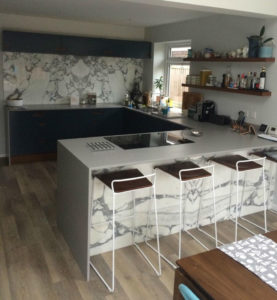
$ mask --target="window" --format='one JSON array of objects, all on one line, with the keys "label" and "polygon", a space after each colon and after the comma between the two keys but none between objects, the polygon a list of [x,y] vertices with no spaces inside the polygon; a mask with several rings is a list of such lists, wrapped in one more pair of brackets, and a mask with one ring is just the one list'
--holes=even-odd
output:
[{"label": "window", "polygon": [[184,83],[187,75],[190,73],[190,65],[188,62],[184,62],[183,59],[188,56],[188,50],[191,49],[191,41],[184,41],[184,42],[168,44],[166,48],[165,65],[165,91],[168,96],[173,100],[173,106],[176,111],[180,111],[182,107],[182,96],[184,91],[188,91],[188,88],[182,87],[182,83]]}]

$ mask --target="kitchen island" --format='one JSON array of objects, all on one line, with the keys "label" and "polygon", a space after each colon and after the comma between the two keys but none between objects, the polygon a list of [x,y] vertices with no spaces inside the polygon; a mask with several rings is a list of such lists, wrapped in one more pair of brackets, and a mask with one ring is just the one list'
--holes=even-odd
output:
[{"label": "kitchen island", "polygon": [[[90,271],[89,261],[91,256],[111,250],[111,240],[112,234],[110,225],[111,215],[111,191],[93,175],[123,169],[137,168],[144,174],[152,174],[154,166],[189,159],[200,165],[206,165],[209,157],[237,153],[247,156],[254,150],[268,149],[276,147],[276,143],[260,139],[255,136],[243,136],[233,132],[229,127],[197,122],[185,118],[180,119],[174,119],[174,122],[185,126],[183,131],[170,131],[170,135],[175,135],[178,139],[182,138],[193,142],[172,144],[165,146],[148,147],[144,145],[143,147],[127,150],[109,141],[110,148],[106,150],[96,151],[90,145],[108,141],[103,137],[98,137],[62,140],[58,141],[58,225],[66,240],[87,281]],[[161,171],[157,171],[156,193],[157,191],[159,228],[162,237],[178,231],[178,210],[179,184],[177,180],[170,177]],[[185,210],[185,228],[194,228],[200,198],[201,196],[204,204],[201,224],[209,224],[212,220],[212,202],[209,183],[203,180],[191,185],[185,191],[184,199],[187,199]],[[245,186],[244,195],[246,209],[243,214],[253,213],[262,210],[262,196],[261,175],[260,171],[255,171],[240,182],[240,186]],[[230,170],[216,164],[215,171],[215,185],[217,208],[217,219],[222,221],[227,215],[227,206],[230,198]],[[116,210],[123,220],[117,222],[116,239],[116,247],[120,248],[131,244],[131,224],[129,218],[124,219],[132,210],[130,195],[124,195],[118,200]],[[149,200],[149,192],[140,191],[135,195],[138,205],[136,222],[140,233],[137,238],[142,240],[146,227],[146,219]],[[271,206],[276,205],[273,201],[276,188],[275,169],[275,163],[267,161],[266,172],[268,183],[268,198]],[[192,137],[188,128],[196,128],[203,132],[202,137]],[[154,217],[149,221],[154,224]],[[231,196],[235,201],[235,194]]]}]

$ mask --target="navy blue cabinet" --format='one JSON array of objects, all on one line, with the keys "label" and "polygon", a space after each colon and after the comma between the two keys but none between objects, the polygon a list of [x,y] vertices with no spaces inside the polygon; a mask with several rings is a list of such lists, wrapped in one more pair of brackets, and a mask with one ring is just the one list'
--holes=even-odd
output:
[{"label": "navy blue cabinet", "polygon": [[94,109],[82,109],[27,111],[21,110],[14,110],[8,111],[9,142],[10,156],[14,162],[19,161],[23,157],[27,158],[25,161],[33,160],[32,156],[36,155],[55,154],[57,150],[57,140],[62,139],[117,135],[176,130],[183,130],[183,126],[169,121],[154,117],[132,110],[124,108],[114,108],[98,109]]},{"label": "navy blue cabinet", "polygon": [[17,52],[40,53],[63,54],[86,56],[103,56],[116,57],[147,58],[151,58],[151,43],[142,41],[134,41],[110,39],[70,36],[50,34],[30,33],[26,32],[8,31],[3,31],[3,43],[2,50],[5,51]]},{"label": "navy blue cabinet", "polygon": [[119,108],[111,108],[109,109],[87,109],[57,110],[29,111],[9,111],[9,122],[8,126],[9,130],[9,141],[10,155],[15,156],[49,153],[56,153],[57,145],[57,140],[62,139],[75,138],[121,134],[123,126],[123,109]]},{"label": "navy blue cabinet", "polygon": [[10,155],[13,156],[31,154],[52,153],[56,153],[57,134],[56,130],[57,126],[57,122],[58,118],[57,111],[28,111],[24,112],[18,111],[9,111],[9,117]]},{"label": "navy blue cabinet", "polygon": [[61,36],[57,35],[45,34],[29,33],[25,32],[3,31],[3,40],[2,47],[3,51],[19,52],[53,54],[59,54],[63,52],[62,44],[62,40]]}]

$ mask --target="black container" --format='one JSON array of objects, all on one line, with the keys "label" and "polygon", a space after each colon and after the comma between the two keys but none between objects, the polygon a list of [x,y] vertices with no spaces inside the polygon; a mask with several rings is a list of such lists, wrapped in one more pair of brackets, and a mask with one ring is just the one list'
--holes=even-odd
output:
[{"label": "black container", "polygon": [[258,56],[259,52],[260,38],[260,37],[256,36],[258,37],[248,37],[249,44],[249,48],[248,57],[253,58],[259,57]]}]

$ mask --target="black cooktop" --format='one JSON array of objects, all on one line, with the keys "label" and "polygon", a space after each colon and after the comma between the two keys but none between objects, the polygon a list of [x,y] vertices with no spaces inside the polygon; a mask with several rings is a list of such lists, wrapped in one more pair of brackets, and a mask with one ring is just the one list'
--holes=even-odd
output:
[{"label": "black cooktop", "polygon": [[131,149],[146,148],[153,147],[168,146],[182,144],[191,143],[195,143],[190,140],[183,137],[183,132],[181,129],[180,131],[147,133],[139,134],[124,135],[114,136],[105,137],[105,139],[125,150]]}]

